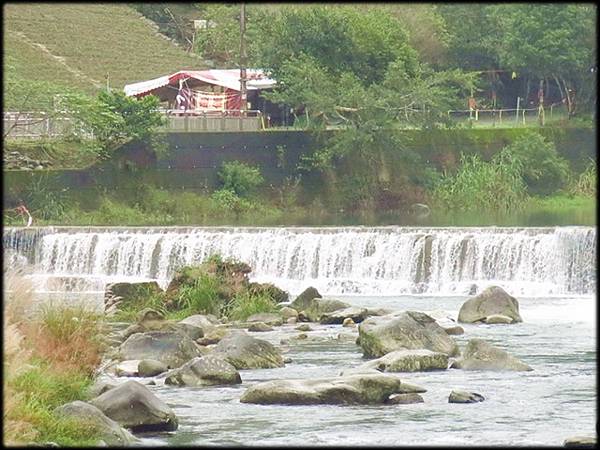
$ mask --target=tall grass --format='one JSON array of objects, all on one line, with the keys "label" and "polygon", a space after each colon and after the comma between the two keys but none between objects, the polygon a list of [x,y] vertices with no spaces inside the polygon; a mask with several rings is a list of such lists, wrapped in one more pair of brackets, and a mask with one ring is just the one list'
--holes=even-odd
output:
[{"label": "tall grass", "polygon": [[595,161],[590,159],[585,169],[574,181],[570,186],[568,190],[570,194],[588,197],[595,197],[597,190],[597,169]]},{"label": "tall grass", "polygon": [[88,424],[75,419],[56,416],[53,411],[59,405],[75,400],[85,400],[95,367],[99,364],[102,347],[98,338],[103,327],[99,314],[81,306],[63,305],[50,305],[35,309],[31,285],[19,274],[5,274],[4,325],[4,337],[3,392],[4,396],[3,421],[4,444],[9,445],[22,445],[34,443],[55,442],[61,445],[94,445],[98,439],[97,431]]},{"label": "tall grass", "polygon": [[184,285],[180,287],[175,303],[182,314],[186,315],[201,314],[209,314],[220,315],[223,304],[223,300],[221,296],[219,287],[220,283],[219,279],[205,274],[201,274],[191,285]]},{"label": "tall grass", "polygon": [[461,154],[461,165],[459,169],[454,175],[446,176],[435,188],[432,195],[434,204],[446,210],[468,211],[473,210],[511,212],[522,208],[527,197],[526,187],[522,177],[522,166],[519,160],[510,153],[502,151],[489,162],[482,161],[478,155],[469,155]]},{"label": "tall grass", "polygon": [[245,320],[253,314],[264,313],[272,313],[277,312],[277,308],[273,299],[269,296],[263,293],[254,293],[246,291],[242,291],[235,296],[232,301],[227,310],[228,319],[239,320]]}]

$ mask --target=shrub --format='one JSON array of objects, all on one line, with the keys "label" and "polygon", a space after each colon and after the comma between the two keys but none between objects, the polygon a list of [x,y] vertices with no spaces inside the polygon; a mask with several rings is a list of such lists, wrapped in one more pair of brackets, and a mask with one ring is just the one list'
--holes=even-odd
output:
[{"label": "shrub", "polygon": [[236,194],[237,196],[244,197],[254,192],[256,188],[264,182],[264,179],[261,174],[259,168],[249,166],[243,163],[236,161],[224,163],[219,171],[218,176],[222,184],[224,190],[228,190]]},{"label": "shrub", "polygon": [[461,153],[461,164],[459,170],[454,175],[446,176],[435,189],[432,196],[435,204],[443,209],[464,211],[473,210],[484,210],[489,211],[500,210],[505,212],[522,208],[524,200],[527,198],[525,185],[522,178],[522,168],[521,161],[508,152],[503,151],[489,162],[482,161],[477,155],[468,156]]},{"label": "shrub", "polygon": [[273,299],[268,295],[264,293],[253,293],[246,291],[244,291],[237,294],[234,298],[226,312],[229,319],[238,320],[245,320],[250,316],[254,314],[261,313],[277,312],[277,307]]},{"label": "shrub", "polygon": [[246,199],[239,197],[233,190],[227,189],[222,189],[217,191],[212,194],[211,198],[215,203],[216,209],[215,213],[222,216],[226,216],[230,213],[234,213],[237,218],[242,214],[247,212],[252,209],[252,203]]},{"label": "shrub", "polygon": [[548,195],[564,187],[568,179],[569,173],[569,167],[567,161],[558,155],[554,143],[546,141],[544,137],[538,133],[533,131],[528,131],[521,135],[512,143],[503,149],[503,152],[508,152],[520,160],[523,168],[522,176],[527,186],[528,192],[535,195]]}]

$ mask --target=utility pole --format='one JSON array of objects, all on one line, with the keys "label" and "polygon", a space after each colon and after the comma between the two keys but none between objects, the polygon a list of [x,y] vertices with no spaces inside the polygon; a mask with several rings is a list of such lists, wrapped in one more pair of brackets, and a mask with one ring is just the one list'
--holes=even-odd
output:
[{"label": "utility pole", "polygon": [[246,57],[245,34],[245,3],[241,3],[240,20],[240,86],[241,108],[241,116],[245,117],[247,109],[247,90]]}]

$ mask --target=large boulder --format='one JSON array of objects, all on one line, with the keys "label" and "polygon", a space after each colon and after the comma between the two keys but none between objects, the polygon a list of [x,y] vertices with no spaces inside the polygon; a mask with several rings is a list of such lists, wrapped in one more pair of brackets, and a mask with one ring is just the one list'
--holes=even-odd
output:
[{"label": "large boulder", "polygon": [[529,366],[500,348],[495,347],[481,339],[471,339],[467,344],[461,359],[456,360],[450,367],[453,368],[468,370],[484,370],[507,371],[529,371],[534,370]]},{"label": "large boulder", "polygon": [[383,374],[360,374],[340,377],[311,379],[283,380],[274,380],[256,384],[247,389],[239,401],[245,403],[270,404],[295,404],[299,405],[316,404],[382,404],[386,402],[390,395],[399,392],[401,381],[395,376]]},{"label": "large boulder", "polygon": [[122,338],[126,339],[130,336],[136,333],[143,333],[151,331],[178,331],[177,327],[174,322],[166,320],[163,314],[151,308],[145,308],[138,312],[135,323],[126,328],[122,333]]},{"label": "large boulder", "polygon": [[136,381],[130,380],[108,391],[94,399],[90,403],[100,409],[104,414],[124,427],[129,428],[134,432],[149,431],[175,431],[178,426],[178,420],[174,413],[163,401],[158,398],[146,387]]},{"label": "large boulder", "polygon": [[288,302],[289,296],[287,292],[274,285],[270,283],[259,283],[253,282],[248,284],[248,291],[252,294],[266,296],[272,299],[276,304],[279,303]]},{"label": "large boulder", "polygon": [[268,325],[273,326],[281,326],[283,323],[283,319],[280,314],[270,313],[259,313],[249,316],[245,321],[249,323],[256,322],[262,322]]},{"label": "large boulder", "polygon": [[310,322],[319,322],[322,316],[328,313],[348,308],[350,308],[350,305],[342,301],[337,299],[327,298],[317,298],[312,300],[307,308],[305,308],[303,312]]},{"label": "large boulder", "polygon": [[186,333],[193,341],[203,337],[217,325],[219,320],[215,317],[210,315],[196,314],[196,315],[189,316],[177,323],[178,329]]},{"label": "large boulder", "polygon": [[165,292],[165,296],[169,305],[173,305],[178,294],[181,289],[186,286],[193,286],[199,282],[203,283],[208,279],[214,280],[216,289],[217,305],[218,310],[227,300],[248,289],[249,284],[248,275],[252,269],[248,264],[230,259],[223,260],[219,255],[212,255],[199,265],[180,267],[174,275]]},{"label": "large boulder", "polygon": [[54,410],[55,414],[65,417],[74,418],[90,426],[108,446],[129,446],[140,442],[130,432],[123,428],[115,421],[106,416],[100,409],[93,405],[82,401],[74,401],[58,407]]},{"label": "large boulder", "polygon": [[168,369],[167,365],[160,361],[148,359],[143,360],[139,361],[137,369],[139,377],[152,377],[158,375],[167,371]]},{"label": "large boulder", "polygon": [[321,324],[343,324],[344,320],[349,318],[355,323],[359,323],[363,321],[367,316],[367,309],[363,308],[355,307],[346,307],[348,308],[339,309],[331,312],[327,312],[321,315],[319,320]]},{"label": "large boulder", "polygon": [[151,359],[162,362],[170,368],[176,368],[193,358],[201,355],[199,348],[187,335],[175,332],[152,331],[154,332],[138,333],[132,335],[119,347],[118,354],[119,359],[124,360],[134,360]]},{"label": "large boulder", "polygon": [[150,282],[138,282],[134,283],[124,282],[107,284],[105,287],[104,301],[105,311],[113,312],[117,309],[128,306],[133,306],[143,304],[150,298],[162,294],[162,290],[156,281]]},{"label": "large boulder", "polygon": [[456,343],[434,319],[423,313],[414,311],[408,311],[389,315],[368,318],[359,325],[359,335],[358,342],[362,349],[365,357],[376,358],[396,350],[426,349],[436,352],[444,353],[450,356],[455,356],[459,354],[459,349]]},{"label": "large boulder", "polygon": [[461,306],[458,317],[458,322],[467,323],[471,323],[484,322],[488,316],[498,315],[510,317],[514,323],[523,321],[519,313],[519,302],[500,287],[496,286],[490,286],[483,291],[478,295],[468,300]]},{"label": "large boulder", "polygon": [[166,374],[165,383],[169,385],[190,386],[224,385],[227,384],[238,384],[242,382],[240,375],[234,366],[221,358],[210,355],[192,359],[181,367],[173,370]]},{"label": "large boulder", "polygon": [[316,298],[322,298],[322,295],[318,292],[316,288],[312,287],[309,287],[296,297],[296,298],[290,305],[290,307],[298,311],[302,311],[309,307],[311,301]]},{"label": "large boulder", "polygon": [[247,369],[268,368],[283,367],[284,363],[283,358],[279,350],[270,343],[266,341],[252,337],[245,332],[240,330],[236,330],[220,340],[213,351],[216,354],[221,354],[225,360],[232,364],[237,369]]},{"label": "large boulder", "polygon": [[399,350],[388,353],[380,358],[369,361],[359,367],[367,369],[375,369],[382,372],[412,372],[421,371],[444,370],[448,369],[448,355],[445,353],[435,352],[425,349],[418,349],[416,350]]}]

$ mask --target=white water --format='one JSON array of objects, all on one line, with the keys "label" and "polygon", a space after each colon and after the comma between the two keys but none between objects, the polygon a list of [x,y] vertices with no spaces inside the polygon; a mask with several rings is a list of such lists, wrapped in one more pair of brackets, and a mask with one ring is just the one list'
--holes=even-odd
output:
[{"label": "white water", "polygon": [[61,283],[67,283],[71,290],[102,292],[106,283],[114,281],[156,280],[165,288],[178,267],[200,262],[213,253],[236,258],[252,266],[251,279],[261,282],[272,282],[295,295],[310,285],[327,294],[393,295],[408,294],[463,295],[491,284],[500,285],[513,295],[543,295],[590,294],[595,291],[595,271],[596,233],[593,227],[524,228],[423,228],[401,227],[271,228],[76,228],[49,227],[37,231],[39,235],[35,244],[26,245],[22,229],[5,229],[5,246],[31,254],[35,266],[33,278],[41,291],[61,291]]},{"label": "white water", "polygon": [[[398,406],[258,405],[239,403],[244,390],[257,382],[278,379],[330,377],[364,362],[360,348],[355,344],[356,330],[334,325],[311,324],[310,340],[295,340],[295,325],[284,325],[271,332],[253,334],[278,346],[293,361],[278,369],[241,370],[242,385],[195,388],[174,388],[160,383],[148,387],[175,411],[181,425],[175,433],[159,433],[143,437],[143,445],[234,445],[257,446],[355,445],[557,446],[572,435],[594,435],[597,422],[595,227],[523,228],[413,228],[391,227],[363,228],[47,228],[34,230],[4,229],[4,247],[11,265],[26,265],[41,291],[65,294],[89,291],[101,299],[105,282],[155,278],[164,286],[179,266],[200,262],[214,251],[249,263],[258,281],[272,281],[294,293],[312,284],[325,294],[342,294],[341,299],[357,306],[424,311],[436,318],[456,318],[470,285],[500,284],[519,300],[522,323],[510,325],[463,325],[466,334],[455,337],[462,349],[470,338],[480,337],[518,357],[535,369],[531,372],[507,372],[450,370],[399,374],[402,380],[425,387],[424,403]],[[454,388],[482,393],[486,401],[470,405],[448,404],[448,393]],[[350,335],[350,339],[335,339],[340,334]]]}]

